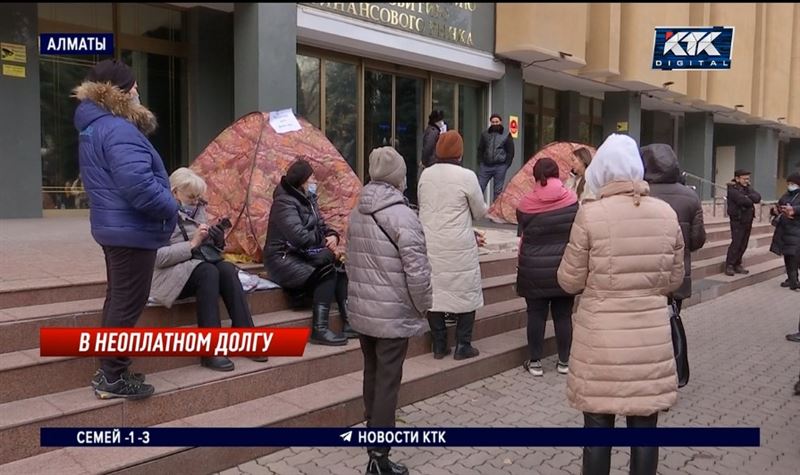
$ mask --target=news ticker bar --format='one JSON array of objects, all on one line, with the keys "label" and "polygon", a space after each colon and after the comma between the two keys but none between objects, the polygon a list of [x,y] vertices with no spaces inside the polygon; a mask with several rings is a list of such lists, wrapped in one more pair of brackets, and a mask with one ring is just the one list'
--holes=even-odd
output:
[{"label": "news ticker bar", "polygon": [[660,428],[399,428],[392,429],[320,428],[40,428],[41,447],[134,447],[138,446],[159,447],[370,447],[374,446],[419,447],[570,447],[603,446],[633,447],[640,446],[679,447],[760,447],[760,428],[682,428],[664,427]]},{"label": "news ticker bar", "polygon": [[75,328],[49,327],[40,329],[40,356],[117,356],[140,357],[175,356],[243,356],[247,357],[266,356],[302,356],[311,332],[310,328],[116,328]]}]

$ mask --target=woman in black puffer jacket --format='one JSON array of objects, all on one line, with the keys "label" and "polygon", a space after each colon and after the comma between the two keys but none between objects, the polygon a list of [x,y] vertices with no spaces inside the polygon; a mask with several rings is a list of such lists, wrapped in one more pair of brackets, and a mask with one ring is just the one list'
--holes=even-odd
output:
[{"label": "woman in black puffer jacket", "polygon": [[793,290],[800,290],[800,280],[798,276],[800,265],[800,172],[796,172],[787,177],[787,193],[782,196],[775,207],[771,208],[772,224],[776,226],[770,251],[778,255],[783,256],[787,274],[787,280],[780,285]]},{"label": "woman in black puffer jacket", "polygon": [[[347,344],[347,339],[359,336],[348,325],[346,309],[347,289],[347,277],[335,254],[340,234],[327,226],[320,214],[316,199],[316,183],[311,181],[313,169],[307,161],[300,159],[292,164],[274,192],[264,251],[264,264],[270,278],[293,295],[313,293],[311,343],[339,346]],[[330,307],[335,298],[344,324],[342,336],[329,329],[329,317]]]},{"label": "woman in black puffer jacket", "polygon": [[523,197],[517,210],[519,228],[522,238],[520,246],[517,282],[517,294],[526,298],[528,318],[527,333],[530,359],[523,362],[523,366],[532,376],[543,376],[543,371],[540,360],[542,356],[545,328],[548,312],[552,312],[555,329],[559,359],[557,367],[560,374],[567,374],[572,335],[571,318],[575,297],[567,293],[558,285],[557,272],[570,236],[572,225],[578,210],[577,196],[560,181],[558,166],[554,160],[544,157],[534,165],[533,172],[536,182],[532,191]]}]

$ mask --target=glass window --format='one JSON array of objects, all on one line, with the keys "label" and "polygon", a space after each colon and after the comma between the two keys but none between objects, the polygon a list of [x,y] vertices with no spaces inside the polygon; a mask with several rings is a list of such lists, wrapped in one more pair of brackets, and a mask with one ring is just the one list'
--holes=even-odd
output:
[{"label": "glass window", "polygon": [[122,61],[131,66],[135,73],[141,101],[157,118],[159,126],[149,139],[161,156],[168,173],[189,163],[184,156],[181,135],[186,118],[180,103],[176,99],[181,97],[185,89],[186,73],[185,59],[169,56],[135,51],[123,50],[121,56]]},{"label": "glass window", "polygon": [[448,125],[448,129],[455,127],[455,98],[456,86],[454,83],[440,80],[433,80],[432,110],[444,110],[444,122]]},{"label": "glass window", "polygon": [[543,147],[556,140],[557,134],[557,118],[552,116],[544,115],[542,117],[542,136],[541,138],[540,147]]},{"label": "glass window", "polygon": [[316,127],[321,129],[320,116],[320,61],[318,58],[300,55],[296,55],[297,73],[297,115],[304,118]]},{"label": "glass window", "polygon": [[526,162],[535,155],[538,150],[539,146],[538,147],[539,115],[536,113],[532,113],[526,112],[524,115],[524,162]]},{"label": "glass window", "polygon": [[484,109],[484,87],[464,85],[458,85],[459,91],[458,131],[462,135],[464,142],[464,149],[463,166],[473,170],[478,170],[478,164],[477,149],[483,127],[483,119],[486,115]]},{"label": "glass window", "polygon": [[112,31],[113,27],[113,12],[111,3],[38,3],[38,17],[47,20],[74,25],[81,26],[103,31]]},{"label": "glass window", "polygon": [[552,89],[547,88],[543,88],[543,108],[546,109],[557,110],[558,106],[558,102],[557,91]]},{"label": "glass window", "polygon": [[417,203],[417,182],[419,157],[421,154],[423,126],[426,122],[422,118],[423,112],[424,80],[417,78],[395,76],[395,115],[394,148],[404,157],[407,171],[407,187],[404,194],[413,203]]},{"label": "glass window", "polygon": [[[364,88],[365,92],[364,137],[364,157],[368,157],[370,152],[377,147],[388,146],[392,145],[392,85],[393,79],[391,74],[374,71],[366,71]],[[365,174],[368,178],[368,169]],[[364,183],[369,182],[366,178]]]},{"label": "glass window", "polygon": [[594,125],[592,128],[592,137],[591,144],[597,148],[604,140],[603,135],[603,129],[602,124],[598,125]]},{"label": "glass window", "polygon": [[357,68],[355,64],[325,60],[325,102],[326,106],[325,129],[328,138],[354,170],[356,169],[357,153],[356,149],[357,135]]},{"label": "glass window", "polygon": [[591,127],[589,123],[584,121],[580,121],[579,126],[579,142],[587,144],[591,143],[590,129]]},{"label": "glass window", "polygon": [[597,99],[593,99],[592,114],[594,118],[602,120],[602,109],[603,101]]},{"label": "glass window", "polygon": [[526,83],[524,87],[524,103],[533,105],[538,107],[539,101],[539,94],[540,86],[535,85]]},{"label": "glass window", "polygon": [[182,21],[182,13],[177,10],[143,4],[118,3],[120,27],[120,33],[179,42],[183,40]]},{"label": "glass window", "polygon": [[590,103],[591,99],[580,95],[579,102],[579,115],[584,116],[590,116]]},{"label": "glass window", "polygon": [[78,150],[78,134],[73,123],[74,113],[78,103],[70,97],[72,89],[81,83],[97,59],[90,56],[41,56],[40,61],[41,134],[43,209],[68,209],[89,207],[84,197],[71,195],[67,190],[79,176]]}]

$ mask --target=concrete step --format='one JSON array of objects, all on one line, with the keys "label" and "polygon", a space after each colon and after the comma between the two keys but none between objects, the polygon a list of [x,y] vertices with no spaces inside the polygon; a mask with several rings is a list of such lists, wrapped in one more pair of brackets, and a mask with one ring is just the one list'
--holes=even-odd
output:
[{"label": "concrete step", "polygon": [[[755,265],[748,265],[749,274],[745,275],[738,274],[731,277],[727,276],[723,273],[717,274],[701,279],[693,279],[693,294],[691,298],[685,301],[684,305],[692,305],[711,300],[748,286],[754,285],[779,276],[785,276],[785,266],[782,258],[772,255],[773,258]],[[797,295],[793,292],[787,289],[786,294],[787,298]]]},{"label": "concrete step", "polygon": [[[4,353],[32,349],[39,345],[39,327],[97,327],[101,325],[102,317],[103,298],[51,304],[19,307],[0,310],[0,352]],[[505,268],[515,273],[484,278],[482,281],[485,304],[490,304],[517,297],[514,288],[515,278],[516,254],[513,260],[504,257],[487,261],[487,275],[499,274]],[[172,327],[196,324],[196,304],[192,301],[174,305],[170,309],[161,306],[147,307],[140,318],[137,327]],[[248,295],[251,311],[254,315],[282,311],[289,308],[285,293],[280,288],[249,293]],[[220,315],[227,319],[227,313],[220,299]]]},{"label": "concrete step", "polygon": [[[69,284],[45,285],[14,290],[0,291],[0,309],[37,305],[49,304],[105,297],[106,289],[106,280],[91,280]],[[236,264],[239,268],[254,274],[263,271],[263,266],[259,264]]]},{"label": "concrete step", "polygon": [[[51,304],[100,298],[105,298],[106,284],[105,280],[84,281],[72,284],[46,285],[16,290],[0,291],[0,310],[10,308]],[[483,277],[493,277],[507,273],[503,270],[510,260],[516,261],[516,252],[499,252],[479,256]],[[259,264],[237,264],[241,268],[250,273],[256,274],[263,273],[263,266]]]},{"label": "concrete step", "polygon": [[[360,368],[303,387],[279,392],[171,421],[156,427],[343,427],[357,424],[363,420],[363,404],[361,396],[363,376]],[[36,473],[40,475],[72,473],[114,473],[137,474],[170,473],[213,473],[282,449],[277,447],[225,448],[154,447],[150,448],[70,448],[60,449],[0,466],[0,473]],[[481,339],[475,344],[481,351],[480,356],[468,360],[456,361],[451,358],[435,360],[429,355],[410,356],[405,362],[398,406],[408,405],[515,367],[520,367],[520,378],[530,377],[521,370],[521,362],[526,358],[527,348],[525,328]],[[547,326],[545,351],[548,356],[556,351],[552,328]],[[555,377],[555,368],[545,368],[549,377]]]},{"label": "concrete step", "polygon": [[[720,256],[702,260],[693,259],[692,264],[692,279],[697,280],[712,277],[719,274],[724,274],[725,268],[726,254]],[[775,259],[777,256],[769,251],[769,247],[762,247],[758,248],[751,248],[747,250],[743,258],[743,265],[748,268]]]},{"label": "concrete step", "polygon": [[[704,247],[692,254],[693,259],[703,260],[726,255],[730,244],[730,239],[726,240],[710,242],[706,243]],[[772,241],[773,232],[768,233],[754,234],[750,237],[748,249],[753,248],[769,247]]]},{"label": "concrete step", "polygon": [[[99,400],[92,395],[88,382],[93,369],[77,359],[27,366],[22,371],[44,371],[52,373],[61,365],[71,365],[73,389],[15,400],[0,405],[0,464],[35,455],[50,450],[38,446],[39,427],[61,426],[148,426],[212,411],[291,389],[300,388],[319,381],[362,369],[362,357],[357,340],[351,340],[346,347],[308,345],[303,357],[276,357],[265,363],[257,363],[244,358],[235,358],[236,370],[225,373],[212,371],[198,365],[196,358],[186,358],[191,366],[174,368],[148,374],[147,381],[155,385],[157,393],[145,401]],[[473,335],[477,348],[481,347],[479,340],[524,327],[526,323],[524,299],[516,299],[485,306],[478,311]],[[412,357],[431,353],[430,338],[428,334],[410,339],[408,356]],[[13,393],[18,396],[26,385],[45,383],[20,373]],[[455,328],[448,329],[450,342],[454,344]],[[52,365],[50,369],[37,369],[47,364]],[[138,370],[143,357],[133,366]]]},{"label": "concrete step", "polygon": [[[717,241],[730,241],[731,238],[731,234],[729,222],[725,222],[717,225],[706,226],[707,242],[709,243]],[[763,234],[772,234],[774,231],[774,227],[768,223],[753,223],[752,235]]]}]

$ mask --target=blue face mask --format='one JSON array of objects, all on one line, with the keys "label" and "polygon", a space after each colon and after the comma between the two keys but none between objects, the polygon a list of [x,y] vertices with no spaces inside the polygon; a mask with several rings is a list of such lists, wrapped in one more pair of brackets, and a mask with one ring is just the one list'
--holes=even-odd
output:
[{"label": "blue face mask", "polygon": [[310,183],[307,188],[307,190],[308,194],[312,195],[316,195],[317,193],[317,184],[315,183]]}]

